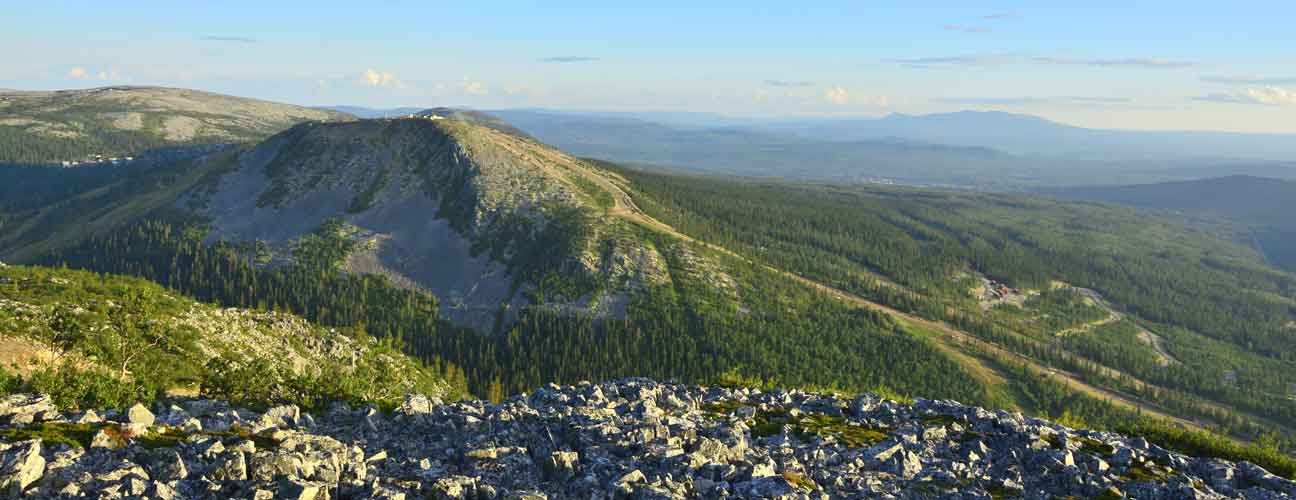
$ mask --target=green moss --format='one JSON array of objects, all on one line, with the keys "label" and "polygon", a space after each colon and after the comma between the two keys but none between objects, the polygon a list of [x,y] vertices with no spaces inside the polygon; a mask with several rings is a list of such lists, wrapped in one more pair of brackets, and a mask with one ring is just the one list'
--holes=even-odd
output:
[{"label": "green moss", "polygon": [[1082,437],[1074,438],[1081,443],[1081,451],[1094,455],[1098,455],[1106,457],[1110,457],[1114,454],[1115,450],[1113,446],[1096,440],[1091,438]]},{"label": "green moss", "polygon": [[799,432],[804,438],[814,435],[834,437],[848,447],[859,448],[873,446],[886,438],[887,434],[879,430],[853,424],[840,417],[835,417],[822,414],[809,414],[799,419],[796,423],[799,427]]},{"label": "green moss", "polygon": [[1005,488],[999,485],[991,485],[985,487],[988,494],[994,499],[1015,498],[1021,497],[1021,492],[1013,489]]},{"label": "green moss", "polygon": [[802,489],[810,491],[817,491],[819,488],[817,484],[798,473],[793,471],[783,471],[782,476],[789,484],[798,489]]},{"label": "green moss", "polygon": [[1156,464],[1144,464],[1130,467],[1129,472],[1130,479],[1135,482],[1153,482],[1160,483],[1166,481],[1171,475],[1170,471]]},{"label": "green moss", "polygon": [[774,436],[782,433],[785,426],[789,428],[794,435],[803,440],[808,440],[817,436],[824,437],[832,437],[845,446],[853,448],[869,447],[883,441],[887,435],[882,429],[875,429],[854,424],[842,418],[818,413],[811,413],[792,416],[788,411],[781,410],[759,411],[748,423],[753,438]]},{"label": "green moss", "polygon": [[1052,447],[1056,449],[1062,449],[1064,446],[1064,444],[1061,436],[1055,433],[1046,433],[1041,436],[1041,439],[1048,443]]},{"label": "green moss", "polygon": [[1095,497],[1095,500],[1118,500],[1124,498],[1122,495],[1117,494],[1115,490],[1109,489]]},{"label": "green moss", "polygon": [[235,425],[226,431],[206,433],[204,434],[220,438],[223,444],[230,445],[245,441],[252,441],[258,449],[266,449],[277,448],[281,442],[267,435],[254,433],[249,429],[243,426]]},{"label": "green moss", "polygon": [[954,417],[946,415],[933,415],[922,417],[921,422],[927,426],[947,426],[958,421]]},{"label": "green moss", "polygon": [[147,432],[143,435],[135,437],[134,440],[144,447],[150,449],[174,447],[185,441],[193,433],[186,433],[177,429],[167,428],[160,431],[152,431]]},{"label": "green moss", "polygon": [[85,448],[89,446],[94,436],[101,427],[96,425],[64,423],[39,423],[23,427],[12,427],[0,431],[0,440],[8,442],[16,442],[34,439],[40,439],[45,445],[56,444],[62,444],[70,446]]}]

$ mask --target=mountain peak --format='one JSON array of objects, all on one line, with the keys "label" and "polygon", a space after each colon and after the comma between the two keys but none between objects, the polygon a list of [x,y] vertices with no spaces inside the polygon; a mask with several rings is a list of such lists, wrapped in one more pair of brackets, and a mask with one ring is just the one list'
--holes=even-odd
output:
[{"label": "mountain peak", "polygon": [[275,259],[291,259],[295,246],[327,225],[328,237],[343,237],[352,248],[338,264],[347,271],[386,275],[397,285],[430,291],[442,299],[445,314],[454,321],[489,330],[502,306],[509,311],[532,304],[565,303],[600,314],[625,306],[628,290],[659,278],[660,256],[634,239],[617,238],[622,223],[609,216],[615,203],[616,179],[609,173],[488,120],[490,115],[454,110],[428,111],[422,117],[298,125],[243,153],[213,188],[194,189],[181,203],[211,220],[210,239],[266,242]]}]

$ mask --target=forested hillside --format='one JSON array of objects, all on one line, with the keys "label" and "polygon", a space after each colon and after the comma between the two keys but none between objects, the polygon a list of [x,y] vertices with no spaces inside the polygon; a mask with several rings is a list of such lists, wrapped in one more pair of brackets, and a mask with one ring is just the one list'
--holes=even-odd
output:
[{"label": "forested hillside", "polygon": [[1217,218],[1232,222],[1239,240],[1255,246],[1271,264],[1296,272],[1296,217],[1292,217],[1292,204],[1296,199],[1296,181],[1271,178],[1243,176],[1231,176],[1180,182],[1121,186],[1068,188],[1042,190],[1042,194],[1067,199],[1078,199],[1134,206],[1185,217],[1192,222],[1202,224],[1217,223]]},{"label": "forested hillside", "polygon": [[[1245,246],[1178,223],[1117,208],[1082,205],[1024,197],[899,188],[847,187],[654,174],[635,170],[621,170],[638,188],[636,202],[652,215],[693,236],[725,246],[769,264],[920,316],[946,321],[991,342],[1079,374],[1093,383],[1135,396],[1182,415],[1197,415],[1224,427],[1249,427],[1258,415],[1275,423],[1251,430],[1280,429],[1287,433],[1296,423],[1296,408],[1291,399],[1296,378],[1292,355],[1296,346],[1296,278],[1265,266],[1254,252]],[[1006,291],[1006,298],[986,295],[987,282]],[[1240,414],[1221,411],[1221,407],[1240,409]]]},{"label": "forested hillside", "polygon": [[333,401],[398,405],[407,391],[417,391],[438,397],[458,397],[465,394],[462,379],[451,365],[424,365],[402,354],[393,339],[379,340],[366,334],[361,326],[328,330],[283,313],[221,308],[198,302],[145,280],[62,269],[0,265],[0,390],[48,393],[59,408],[124,408],[140,402],[146,404],[169,394],[202,394],[251,405],[290,403],[319,408]]},{"label": "forested hillside", "polygon": [[[371,207],[354,213],[348,195],[332,217],[276,248],[256,239],[219,239],[238,233],[214,233],[210,222],[186,210],[220,191],[220,184],[252,150],[241,150],[88,185],[85,194],[49,205],[15,203],[9,221],[19,229],[3,242],[5,254],[23,260],[142,276],[206,300],[265,310],[288,310],[327,325],[363,326],[370,334],[400,339],[407,349],[428,362],[461,367],[470,390],[485,397],[516,393],[547,383],[637,375],[704,381],[731,372],[789,383],[858,390],[882,387],[905,394],[931,394],[994,405],[1012,404],[1009,397],[884,315],[853,309],[741,259],[623,220],[611,187],[579,172],[589,166],[552,157],[542,168],[567,168],[578,205],[605,214],[607,222],[571,227],[606,235],[592,240],[600,268],[621,271],[649,266],[654,273],[629,282],[621,309],[592,315],[549,299],[568,287],[542,273],[526,274],[533,262],[513,260],[533,254],[563,264],[579,251],[496,231],[481,232],[477,255],[500,260],[527,283],[536,283],[526,305],[500,304],[499,324],[474,331],[449,322],[443,297],[394,281],[390,274],[345,272],[372,243],[356,229],[400,192],[380,190]],[[357,149],[386,147],[380,140],[435,127],[456,126],[417,120],[375,123],[355,132],[357,125],[335,126],[332,136],[301,130],[287,133],[317,138],[282,150],[285,156],[263,168],[323,168],[322,186],[354,177],[358,194],[368,190],[364,169],[383,164],[393,190],[409,188],[397,163],[363,163]],[[471,198],[454,198],[455,204],[428,200],[434,214],[465,231],[481,222]],[[495,193],[492,180],[509,170],[478,174],[476,199],[510,210],[519,191]],[[292,179],[263,210],[310,195],[309,176]],[[649,249],[660,257],[638,263],[617,255],[614,248]],[[271,176],[262,193],[230,191],[256,203],[277,185]],[[438,189],[403,196],[432,196],[456,184],[435,184],[435,176],[426,182]],[[349,151],[353,160],[332,163],[312,160]],[[467,143],[470,152],[490,151],[488,144]],[[427,167],[439,160],[425,158],[408,164]],[[515,168],[502,156],[492,168]],[[516,141],[486,132],[479,132],[486,139]],[[348,141],[352,137],[366,137],[372,128],[374,140]],[[459,261],[442,261],[441,266],[463,266]],[[415,158],[416,149],[396,157]],[[285,227],[282,217],[268,227]]]}]

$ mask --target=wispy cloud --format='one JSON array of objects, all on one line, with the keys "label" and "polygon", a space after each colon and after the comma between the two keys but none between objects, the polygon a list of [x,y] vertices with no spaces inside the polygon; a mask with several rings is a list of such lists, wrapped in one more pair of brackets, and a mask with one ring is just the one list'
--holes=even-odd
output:
[{"label": "wispy cloud", "polygon": [[982,19],[987,20],[996,20],[1007,19],[1015,17],[1014,14],[1009,13],[1005,12],[998,12],[982,16]]},{"label": "wispy cloud", "polygon": [[784,88],[809,87],[814,85],[816,83],[809,81],[797,81],[775,80],[766,80],[765,83],[770,86]]},{"label": "wispy cloud", "polygon": [[945,56],[901,59],[895,59],[891,61],[910,67],[928,68],[958,66],[996,66],[1008,64],[1027,64],[1061,66],[1065,65],[1119,68],[1172,69],[1192,67],[1197,64],[1193,62],[1145,57],[1117,58],[1113,59],[1056,57],[1052,56],[1026,56],[1018,54],[972,54],[968,55]]},{"label": "wispy cloud", "polygon": [[952,25],[945,25],[943,30],[968,34],[988,34],[993,31],[991,28],[978,26]]},{"label": "wispy cloud", "polygon": [[1183,68],[1195,66],[1194,62],[1161,59],[1157,58],[1142,57],[1111,59],[1088,59],[1038,56],[1031,59],[1034,63],[1049,65],[1081,65],[1103,67],[1163,68]]},{"label": "wispy cloud", "polygon": [[581,56],[555,56],[541,59],[542,62],[557,63],[570,63],[589,62],[593,62],[601,60],[599,57]]},{"label": "wispy cloud", "polygon": [[1278,87],[1257,87],[1237,92],[1221,93],[1214,93],[1194,98],[1195,100],[1224,103],[1269,105],[1274,106],[1296,106],[1296,91],[1286,89]]},{"label": "wispy cloud", "polygon": [[970,66],[995,66],[1010,62],[1014,57],[1010,55],[996,54],[973,54],[964,55],[898,59],[892,60],[893,62],[912,67]]},{"label": "wispy cloud", "polygon": [[255,43],[258,41],[253,38],[237,36],[228,36],[210,35],[201,37],[201,40],[206,41],[228,42],[247,43]]},{"label": "wispy cloud", "polygon": [[1296,84],[1296,77],[1266,77],[1244,76],[1205,76],[1200,79],[1207,83],[1230,84],[1259,85],[1287,85]]},{"label": "wispy cloud", "polygon": [[1054,96],[1048,97],[1025,96],[1021,97],[966,97],[940,98],[935,101],[947,104],[978,106],[1023,106],[1046,105],[1062,105],[1082,107],[1140,107],[1132,99],[1120,97],[1090,96]]}]

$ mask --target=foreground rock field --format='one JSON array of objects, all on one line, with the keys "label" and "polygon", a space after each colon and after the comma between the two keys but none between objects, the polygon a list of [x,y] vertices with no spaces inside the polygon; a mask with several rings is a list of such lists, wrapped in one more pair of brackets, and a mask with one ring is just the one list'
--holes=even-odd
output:
[{"label": "foreground rock field", "polygon": [[11,395],[0,399],[0,495],[40,498],[448,498],[788,498],[1287,498],[1296,495],[1296,485],[1255,465],[1189,457],[1120,435],[1072,429],[1009,412],[994,412],[950,402],[922,400],[911,406],[867,395],[850,399],[815,393],[696,387],[632,379],[608,383],[544,388],[497,405],[480,402],[447,403],[415,395],[394,411],[338,406],[311,415],[289,405],[251,412],[217,401],[190,399],[118,411],[60,413],[41,395]]}]

